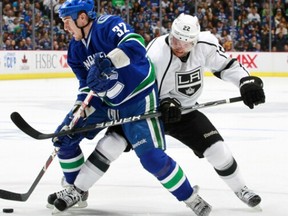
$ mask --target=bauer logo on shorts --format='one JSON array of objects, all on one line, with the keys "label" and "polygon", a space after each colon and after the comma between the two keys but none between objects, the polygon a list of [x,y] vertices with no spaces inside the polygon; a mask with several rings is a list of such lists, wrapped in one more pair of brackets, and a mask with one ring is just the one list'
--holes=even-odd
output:
[{"label": "bauer logo on shorts", "polygon": [[193,71],[179,72],[176,73],[177,83],[176,82],[177,88],[177,92],[179,92],[181,94],[189,97],[196,93],[200,88],[201,86],[201,80],[200,69],[198,69]]}]

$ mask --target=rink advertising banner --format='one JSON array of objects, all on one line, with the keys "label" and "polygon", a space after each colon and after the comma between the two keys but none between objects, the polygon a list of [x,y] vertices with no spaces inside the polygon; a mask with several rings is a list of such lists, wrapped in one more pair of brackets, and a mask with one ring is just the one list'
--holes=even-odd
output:
[{"label": "rink advertising banner", "polygon": [[[11,79],[25,79],[48,78],[59,78],[74,77],[74,75],[69,67],[67,63],[67,51],[46,51],[0,51],[0,80]],[[228,54],[231,58],[235,58],[249,70],[253,75],[266,76],[288,77],[288,53],[272,52],[273,53],[263,52],[229,52]],[[204,74],[210,77],[211,73],[208,72]]]},{"label": "rink advertising banner", "polygon": [[266,52],[229,52],[230,57],[235,58],[251,72],[252,74],[261,76],[288,77],[288,53],[286,52],[270,52],[272,53]]},{"label": "rink advertising banner", "polygon": [[0,51],[0,79],[24,79],[43,78],[74,77],[72,71],[69,67],[67,63],[67,51],[49,51]]}]

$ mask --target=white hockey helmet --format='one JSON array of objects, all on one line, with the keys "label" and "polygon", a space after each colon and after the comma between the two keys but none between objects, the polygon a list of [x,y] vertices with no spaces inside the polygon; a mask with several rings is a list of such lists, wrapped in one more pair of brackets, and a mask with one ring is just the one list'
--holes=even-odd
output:
[{"label": "white hockey helmet", "polygon": [[[182,13],[173,21],[170,34],[169,37],[171,43],[172,38],[173,38],[190,45],[189,49],[187,46],[187,51],[191,51],[192,47],[196,44],[198,40],[198,36],[200,32],[200,25],[197,17]],[[174,44],[170,44],[173,49],[172,45]]]}]

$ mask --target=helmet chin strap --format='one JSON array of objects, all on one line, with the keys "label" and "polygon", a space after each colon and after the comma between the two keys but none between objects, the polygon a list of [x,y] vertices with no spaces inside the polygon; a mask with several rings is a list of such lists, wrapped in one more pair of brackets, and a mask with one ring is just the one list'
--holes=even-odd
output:
[{"label": "helmet chin strap", "polygon": [[84,28],[88,26],[89,25],[92,20],[93,22],[93,20],[89,18],[89,19],[86,25],[85,25],[81,27],[79,27],[76,21],[76,19],[74,22],[76,26],[77,27],[81,30],[82,36],[82,38],[85,38]]}]

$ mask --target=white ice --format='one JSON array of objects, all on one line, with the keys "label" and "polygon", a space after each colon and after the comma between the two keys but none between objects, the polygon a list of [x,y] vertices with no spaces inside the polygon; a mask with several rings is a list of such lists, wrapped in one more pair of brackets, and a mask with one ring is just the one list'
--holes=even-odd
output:
[{"label": "white ice", "polygon": [[[229,188],[217,175],[206,159],[198,159],[187,147],[167,136],[167,153],[173,157],[183,168],[191,182],[200,186],[200,193],[213,207],[212,216],[288,216],[288,142],[287,135],[288,117],[287,78],[263,78],[266,95],[266,103],[251,110],[240,102],[202,109],[219,130],[234,154],[248,186],[260,194],[263,200],[261,204],[262,211],[255,211],[239,201]],[[53,147],[51,140],[35,140],[22,132],[10,121],[10,114],[14,111],[19,112],[32,126],[45,133],[53,132],[73,104],[77,90],[77,82],[73,79],[51,79],[41,80],[0,81],[0,188],[23,193],[27,192],[36,177],[52,151]],[[111,167],[103,178],[91,188],[88,207],[84,209],[73,209],[62,213],[62,215],[133,216],[183,216],[194,215],[191,210],[177,200],[161,186],[159,182],[142,168],[134,152],[122,154],[118,160],[112,163]],[[14,208],[13,215],[34,216],[51,215],[51,211],[45,207],[47,196],[51,193],[61,189],[60,180],[62,176],[57,159],[55,159],[30,197],[26,202],[17,202],[0,199],[0,208]],[[205,88],[199,103],[239,96],[239,90],[231,84],[219,80],[213,77],[205,77]],[[93,150],[97,139],[90,141],[84,141],[81,145],[86,157]],[[104,136],[102,131],[97,138]],[[7,215],[1,211],[0,215]]]}]

